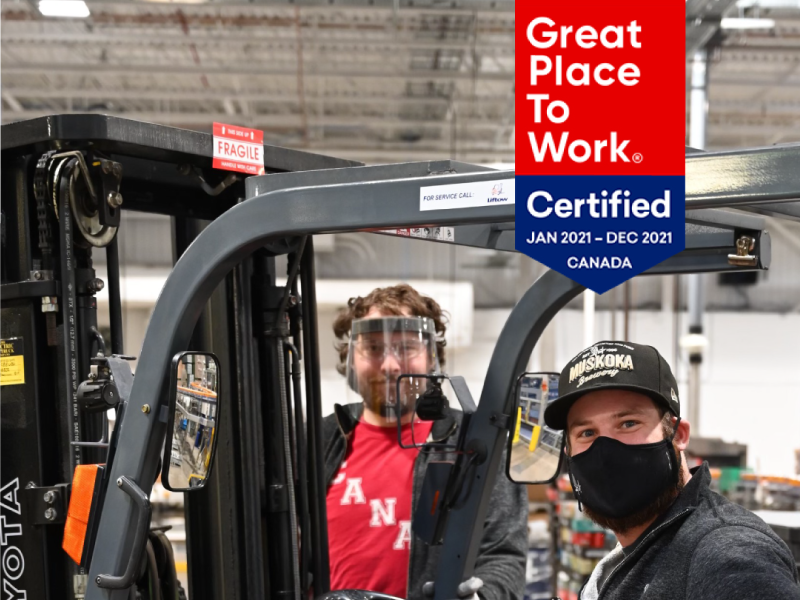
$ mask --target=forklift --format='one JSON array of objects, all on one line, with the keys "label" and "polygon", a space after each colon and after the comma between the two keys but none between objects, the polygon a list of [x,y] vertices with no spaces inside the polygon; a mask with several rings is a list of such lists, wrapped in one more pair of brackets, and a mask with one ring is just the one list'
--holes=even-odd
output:
[{"label": "forklift", "polygon": [[[514,205],[512,201],[449,207],[424,204],[431,191],[512,182],[515,174],[450,160],[374,166],[265,145],[265,174],[246,178],[213,170],[212,135],[99,115],[56,115],[2,126],[2,490],[0,494],[4,556],[3,597],[42,599],[181,598],[172,552],[163,530],[151,528],[150,492],[159,475],[165,487],[184,493],[190,599],[389,599],[383,593],[330,589],[313,236],[343,231],[392,235],[409,228],[446,228],[450,234],[428,243],[454,244],[514,252]],[[420,400],[433,414],[449,408],[441,390],[446,378],[464,415],[454,462],[445,477],[428,477],[424,483],[460,500],[437,507],[434,517],[414,526],[417,537],[442,546],[435,584],[435,600],[454,599],[458,584],[472,575],[492,488],[498,476],[522,483],[553,481],[560,467],[558,432],[536,430],[538,419],[525,399],[529,452],[540,453],[549,468],[517,469],[513,456],[529,465],[539,460],[511,446],[519,441],[520,385],[534,345],[556,313],[585,289],[556,271],[546,271],[519,300],[500,333],[477,404],[458,373],[434,375]],[[722,210],[726,205],[790,217],[800,186],[792,166],[800,157],[800,145],[724,153],[687,152],[686,249],[641,275],[764,270],[771,264],[770,239],[762,215]],[[122,209],[171,215],[175,263],[153,311],[134,375],[123,342],[117,233]],[[96,295],[107,284],[109,291],[110,341],[98,329]],[[105,250],[109,281],[97,279],[91,254]],[[117,417],[111,433],[106,415],[111,409]],[[533,432],[547,443],[529,444]]]}]

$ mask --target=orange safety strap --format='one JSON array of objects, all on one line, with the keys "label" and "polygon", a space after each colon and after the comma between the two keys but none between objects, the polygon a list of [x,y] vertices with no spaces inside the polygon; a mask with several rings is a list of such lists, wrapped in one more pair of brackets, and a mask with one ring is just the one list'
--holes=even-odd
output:
[{"label": "orange safety strap", "polygon": [[98,465],[78,465],[74,473],[69,506],[63,534],[62,548],[76,563],[80,564],[89,520],[92,501],[97,475]]},{"label": "orange safety strap", "polygon": [[191,394],[199,396],[205,396],[211,398],[216,398],[217,394],[209,390],[207,391],[201,391],[203,390],[207,390],[207,388],[193,389],[178,385],[177,390]]},{"label": "orange safety strap", "polygon": [[213,395],[216,396],[216,392],[202,385],[196,381],[194,381],[190,383],[191,387],[195,388]]}]

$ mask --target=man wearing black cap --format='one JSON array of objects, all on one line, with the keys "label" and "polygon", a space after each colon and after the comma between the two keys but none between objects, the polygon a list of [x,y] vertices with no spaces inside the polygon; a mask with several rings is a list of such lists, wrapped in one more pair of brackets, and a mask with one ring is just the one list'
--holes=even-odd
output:
[{"label": "man wearing black cap", "polygon": [[800,586],[794,558],[785,543],[757,516],[708,489],[711,478],[707,463],[689,471],[683,454],[690,438],[690,424],[680,418],[678,387],[667,361],[652,347],[626,342],[600,342],[575,356],[559,375],[560,397],[547,407],[544,417],[547,427],[565,431],[565,449],[573,491],[587,517],[616,534],[620,544],[597,565],[580,595],[581,600],[654,599],[686,600],[800,599]]}]

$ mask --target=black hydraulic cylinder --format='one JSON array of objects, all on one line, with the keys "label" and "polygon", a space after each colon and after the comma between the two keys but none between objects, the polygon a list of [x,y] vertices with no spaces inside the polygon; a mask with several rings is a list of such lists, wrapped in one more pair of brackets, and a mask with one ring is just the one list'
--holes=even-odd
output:
[{"label": "black hydraulic cylinder", "polygon": [[287,415],[287,421],[289,425],[287,432],[290,451],[290,458],[292,466],[292,474],[295,480],[295,497],[297,497],[296,489],[297,465],[297,451],[295,431],[294,410],[292,403],[293,401],[293,390],[291,376],[291,358],[290,353],[285,347],[286,342],[283,340],[283,356],[282,360],[283,370],[285,403]]},{"label": "black hydraulic cylinder", "polygon": [[123,333],[123,325],[120,290],[120,272],[118,240],[116,235],[111,242],[106,248],[109,307],[111,338],[111,354],[124,354]]},{"label": "black hydraulic cylinder", "polygon": [[244,586],[252,598],[265,598],[266,565],[264,539],[263,534],[262,500],[265,496],[263,468],[263,439],[261,409],[258,394],[256,351],[254,346],[251,292],[251,279],[252,259],[247,259],[237,266],[232,277],[233,326],[235,341],[236,381],[231,383],[237,387],[238,406],[236,427],[238,431],[239,457],[237,469],[240,473],[240,480],[245,484],[240,486],[242,523],[241,540],[244,552],[241,560]]},{"label": "black hydraulic cylinder", "polygon": [[[61,295],[58,299],[60,313],[56,354],[61,367],[57,369],[57,409],[61,435],[61,448],[62,482],[71,481],[76,467],[85,462],[88,457],[80,448],[70,442],[97,441],[102,427],[98,427],[93,433],[98,436],[90,441],[85,438],[86,420],[81,414],[77,399],[77,389],[82,380],[81,365],[87,358],[88,350],[84,344],[81,319],[87,317],[79,311],[76,278],[76,237],[81,235],[74,228],[70,203],[70,171],[76,166],[76,159],[66,159],[63,169],[53,183],[58,199],[58,261],[53,264],[61,285]],[[71,584],[79,569],[73,562],[67,562],[64,585]],[[101,452],[94,451],[91,458],[102,456]],[[94,415],[94,420],[98,419],[99,415]]]},{"label": "black hydraulic cylinder", "polygon": [[[60,217],[59,222],[60,238],[60,261],[59,278],[61,282],[62,295],[60,299],[61,321],[61,335],[59,355],[63,370],[60,374],[64,379],[58,383],[62,393],[59,409],[66,427],[65,443],[82,441],[81,420],[77,400],[77,388],[82,379],[79,372],[81,361],[79,347],[81,342],[78,327],[77,293],[76,293],[74,232],[72,222],[72,214],[69,201],[69,175],[65,174],[54,183],[58,191]],[[71,446],[64,459],[65,480],[70,481],[76,466],[83,463],[81,447]],[[68,159],[69,163],[64,172],[69,171],[77,161],[73,159]]]},{"label": "black hydraulic cylinder", "polygon": [[[78,327],[78,347],[80,351],[78,359],[78,377],[81,382],[89,378],[91,359],[97,351],[103,352],[104,344],[97,339],[102,339],[97,328],[97,308],[96,293],[102,289],[93,267],[91,248],[81,248],[77,246],[74,251],[76,269],[74,276],[77,295]],[[106,426],[105,416],[101,413],[82,412],[81,420],[83,442],[96,442],[105,436]],[[87,464],[96,464],[105,461],[106,449],[84,447],[83,457]]]},{"label": "black hydraulic cylinder", "polygon": [[308,426],[308,466],[311,527],[313,536],[312,545],[313,584],[315,597],[330,590],[330,580],[326,501],[327,483],[325,479],[322,432],[321,397],[319,351],[313,238],[309,238],[305,247],[300,267],[302,296],[303,330],[303,350],[306,385],[306,397]]},{"label": "black hydraulic cylinder", "polygon": [[291,364],[291,385],[294,415],[294,444],[296,460],[296,499],[298,519],[302,534],[300,553],[300,575],[301,589],[305,597],[309,586],[308,579],[311,554],[310,550],[311,544],[308,496],[307,459],[305,424],[302,405],[300,358],[298,348],[289,342],[285,344],[287,351],[286,365]]},{"label": "black hydraulic cylinder", "polygon": [[276,271],[275,259],[256,252],[254,259],[254,309],[259,311],[257,316],[259,361],[261,376],[262,413],[265,449],[265,464],[267,540],[269,572],[269,597],[277,599],[289,599],[295,596],[294,570],[292,546],[289,484],[286,463],[285,440],[289,433],[284,427],[281,386],[284,377],[282,337],[289,333],[281,331],[283,326],[274,322],[283,292],[275,286]]}]

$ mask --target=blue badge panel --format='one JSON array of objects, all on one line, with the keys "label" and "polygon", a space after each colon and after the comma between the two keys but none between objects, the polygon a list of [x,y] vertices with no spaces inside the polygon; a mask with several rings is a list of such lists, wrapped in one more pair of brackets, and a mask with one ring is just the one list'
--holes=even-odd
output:
[{"label": "blue badge panel", "polygon": [[515,246],[518,251],[563,274],[599,294],[603,293],[683,250],[685,246],[685,176],[528,176],[516,175]]}]

